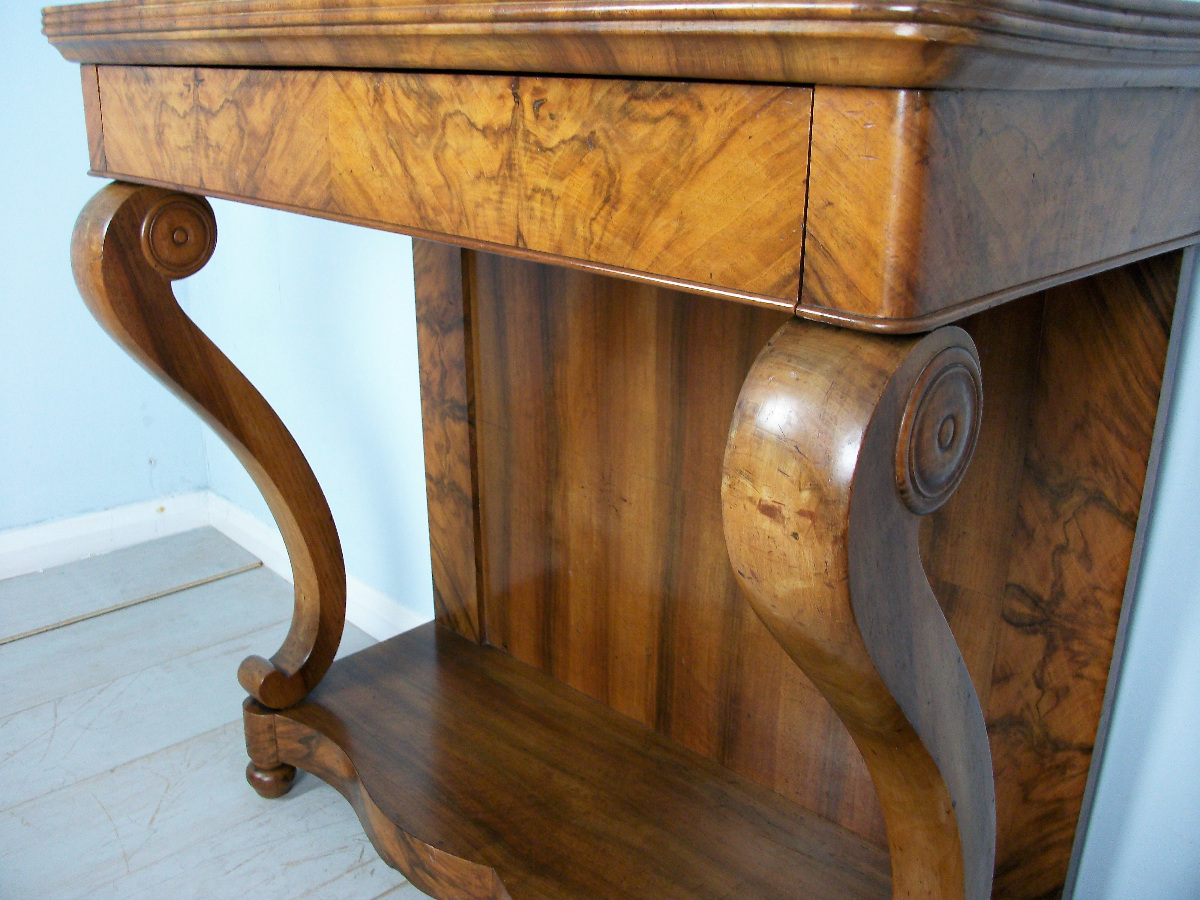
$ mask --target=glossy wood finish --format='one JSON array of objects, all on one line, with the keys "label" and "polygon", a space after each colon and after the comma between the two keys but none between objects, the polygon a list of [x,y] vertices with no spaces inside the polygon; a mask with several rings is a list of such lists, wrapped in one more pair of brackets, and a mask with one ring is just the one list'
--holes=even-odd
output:
[{"label": "glossy wood finish", "polygon": [[[185,3],[142,1],[46,12],[47,32],[67,55],[81,60],[93,171],[450,241],[466,249],[418,241],[415,254],[430,527],[438,623],[351,662],[296,706],[329,665],[345,592],[336,534],[310,470],[268,406],[177,310],[168,283],[205,259],[215,232],[203,202],[151,188],[110,187],[85,212],[75,246],[81,287],[116,339],[226,431],[276,508],[298,568],[295,627],[279,656],[246,664],[249,779],[264,795],[286,791],[293,765],[306,766],[347,794],[383,856],[444,897],[875,896],[888,891],[877,843],[891,845],[895,897],[987,897],[996,853],[995,896],[1034,900],[1061,890],[1098,727],[1151,443],[1178,259],[1148,257],[1198,237],[1200,91],[1127,85],[1200,85],[1200,8],[1143,0],[1133,10],[1079,2],[757,3],[318,3],[307,0]],[[849,331],[926,331],[955,318],[965,325],[918,339]],[[794,311],[847,329],[789,320]]]},{"label": "glossy wood finish", "polygon": [[978,444],[972,462],[960,486],[940,509],[921,520],[921,556],[928,579],[954,634],[982,706],[987,707],[999,634],[1006,581],[1017,521],[1018,491],[1030,429],[1029,413],[1037,380],[1044,297],[1038,294],[977,315],[962,322],[979,354],[985,400]]},{"label": "glossy wood finish", "polygon": [[478,363],[476,409],[482,500],[483,600],[488,641],[599,700],[831,818],[882,840],[882,828],[872,786],[850,739],[824,702],[745,604],[729,566],[720,519],[720,467],[730,420],[745,373],[784,315],[478,253],[467,267]]},{"label": "glossy wood finish", "polygon": [[812,92],[803,88],[435,74],[101,67],[99,71],[104,157],[108,176],[152,181],[399,230],[591,263],[735,293],[791,308],[798,293]]},{"label": "glossy wood finish", "polygon": [[214,428],[247,469],[264,496],[283,535],[293,569],[295,608],[292,626],[280,650],[269,660],[254,655],[244,661],[237,675],[248,693],[268,707],[279,708],[296,702],[318,682],[334,658],[344,626],[346,579],[337,533],[325,499],[302,453],[276,414],[247,380],[180,310],[169,283],[199,270],[210,257],[216,241],[216,225],[209,205],[201,199],[154,188],[115,184],[103,188],[84,208],[75,227],[71,250],[76,281],[91,313],[116,342]]},{"label": "glossy wood finish", "polygon": [[[445,302],[472,308],[480,394],[476,405],[485,507],[477,561],[465,541],[433,541],[433,553],[452,573],[483,564],[489,640],[585,692],[879,843],[887,840],[873,785],[854,745],[829,706],[745,605],[723,554],[718,475],[730,418],[745,372],[783,317],[491,256],[444,251],[445,273],[428,266],[435,254],[419,250],[418,296],[434,296],[450,281],[464,286]],[[980,351],[987,396],[980,449],[960,491],[926,521],[925,563],[983,697],[988,690],[1017,500],[1007,486],[1019,479],[1040,324],[1040,298],[973,318],[965,323]],[[455,446],[438,452],[466,460],[472,452],[464,429]],[[455,594],[455,578],[435,575],[435,592]],[[430,382],[446,381],[435,367]]]},{"label": "glossy wood finish", "polygon": [[870,844],[682,747],[499,651],[480,647],[432,623],[338,662],[308,701],[273,716],[281,759],[319,774],[349,797],[382,856],[435,898],[542,900],[678,898],[879,898],[888,895],[885,854]]},{"label": "glossy wood finish", "polygon": [[97,66],[84,64],[81,68],[81,78],[85,120],[87,127],[90,167],[92,171],[104,171],[107,167],[103,146],[103,130],[100,124],[102,120],[100,102],[100,93]]},{"label": "glossy wood finish", "polygon": [[[714,474],[743,370],[780,320],[776,314],[587,274],[425,245],[418,250],[422,283],[422,360],[442,359],[448,384],[466,392],[468,379],[456,366],[476,365],[477,477],[484,493],[477,556],[464,544],[444,554],[447,567],[482,571],[488,637],[526,659],[696,750],[873,839],[882,839],[880,812],[861,757],[832,713],[741,600],[726,568]],[[998,309],[968,322],[1001,405],[979,459],[987,474],[972,488],[975,471],[927,527],[923,560],[987,706],[1000,801],[997,896],[1032,898],[1056,889],[1064,875],[1096,730],[1147,454],[1179,259],[1168,256],[1051,292],[1044,327],[1041,297]],[[119,185],[101,194],[141,197],[140,207],[118,198],[119,227],[101,231],[108,243],[91,247],[112,296],[152,297],[145,284],[168,285],[157,272],[118,276],[116,262],[141,251],[139,224],[161,191]],[[1061,507],[1067,523],[1087,520],[1085,545],[1059,553],[1042,540],[1065,527],[1050,520],[1030,532],[1028,509],[1056,509],[1065,483],[1083,484],[1080,507]],[[471,433],[450,403],[444,447],[457,453]],[[1071,577],[1056,562],[1082,552],[1093,570]],[[1030,449],[1021,487],[1012,472],[1028,430]],[[1029,686],[1050,684],[1058,705],[1030,697]],[[175,322],[157,311],[125,322]],[[1054,762],[1048,763],[1041,734],[1054,734]],[[271,792],[284,786],[269,774],[255,780]],[[1096,485],[1104,485],[1096,516],[1088,516]],[[1046,765],[1065,774],[1047,791]],[[1022,523],[1009,556],[1017,499]],[[1033,595],[1044,616],[1022,611]],[[1127,440],[1128,454],[1112,454],[1107,447]],[[133,276],[141,291],[119,293]]]},{"label": "glossy wood finish", "polygon": [[821,86],[816,88],[390,73],[102,67],[85,71],[90,113],[89,137],[97,173],[214,194],[606,272],[761,305],[796,308],[801,316],[861,330],[921,332],[1039,289],[1195,241],[1200,235],[1200,177],[1188,151],[1200,142],[1200,91],[901,91]]},{"label": "glossy wood finish", "polygon": [[478,584],[482,549],[479,531],[479,487],[475,421],[474,343],[469,314],[471,302],[464,289],[470,282],[469,251],[418,239],[413,244],[425,470],[428,506],[435,615],[438,622],[472,641],[483,640]]},{"label": "glossy wood finish", "polygon": [[809,204],[800,313],[840,324],[886,330],[924,330],[1045,286],[1195,241],[1200,235],[1200,174],[1192,149],[1200,145],[1200,91],[957,92],[889,91],[819,86],[815,91]]},{"label": "glossy wood finish", "polygon": [[[745,605],[724,561],[715,474],[743,371],[781,319],[772,314],[488,255],[446,256],[463,281],[462,296],[473,311],[483,518],[481,541],[489,639],[530,663],[873,841],[886,842],[883,818],[862,758],[832,710]],[[1039,766],[1005,764],[996,730],[1006,728],[1002,702],[990,700],[994,677],[1014,664],[1012,637],[1002,639],[1011,551],[1019,536],[1018,508],[1035,403],[1053,404],[1054,390],[1038,375],[1046,357],[1064,350],[1042,343],[1044,292],[969,318],[963,322],[979,351],[986,401],[977,452],[958,492],[922,522],[921,559],[989,716],[998,793],[1037,806],[1038,829],[1067,836],[1053,877],[1061,885],[1083,788],[1082,778],[1063,788],[1060,802],[1035,789]],[[1145,306],[1137,291],[1173,278],[1171,256],[1085,280],[1079,289],[1121,308]],[[1112,367],[1124,358],[1150,370],[1162,364],[1163,339],[1123,341],[1116,330],[1106,337]],[[1020,852],[1005,858],[1009,846],[1027,847],[1028,821],[1000,817],[1001,870],[1023,871]],[[997,896],[1029,899],[1045,893],[1014,877]],[[1037,620],[1020,631],[1028,640],[1053,641],[1051,620]],[[1145,462],[1107,457],[1131,481],[1142,478]],[[1105,459],[1105,436],[1095,432],[1078,458]],[[1011,685],[1012,697],[1031,703],[1034,676],[1027,673]],[[1126,518],[1097,526],[1095,541],[1119,540]],[[1099,700],[1078,716],[1093,741]],[[1127,413],[1147,421],[1150,406]],[[457,566],[472,565],[460,545]],[[1065,458],[1057,464],[1071,471],[1078,463]],[[1050,293],[1052,306],[1061,302],[1061,289]],[[1125,577],[1119,560],[1110,574]]]},{"label": "glossy wood finish", "polygon": [[1192,313],[1192,300],[1197,282],[1197,265],[1200,261],[1200,245],[1193,245],[1181,253],[1179,277],[1148,462],[1116,636],[1113,646],[1107,682],[1074,841],[1066,878],[1067,885],[1076,885],[1081,858],[1094,817],[1093,805],[1112,724],[1112,715],[1126,651],[1130,638],[1131,626],[1139,600],[1141,570],[1146,560],[1146,542],[1154,517],[1154,508],[1160,497],[1159,480],[1162,455],[1175,401],[1176,382],[1183,359],[1184,330]]},{"label": "glossy wood finish", "polygon": [[1200,14],[1190,4],[1173,0],[1136,0],[1126,3],[926,0],[910,3],[764,0],[731,3],[718,0],[669,0],[657,3],[490,0],[451,0],[438,3],[385,0],[333,3],[316,0],[247,0],[203,3],[125,0],[113,3],[51,8],[44,12],[44,31],[67,59],[83,62],[241,66],[305,66],[331,68],[440,69],[911,87],[1044,87],[1200,85]]},{"label": "glossy wood finish", "polygon": [[270,710],[248,697],[243,701],[243,724],[247,754],[250,759],[246,769],[247,781],[261,797],[275,799],[287,793],[292,786],[296,773],[296,767],[280,761],[275,731],[275,720]]},{"label": "glossy wood finish", "polygon": [[1019,493],[1019,516],[1008,574],[987,715],[997,773],[997,809],[1000,825],[997,865],[997,897],[1033,898],[1055,893],[1063,884],[1091,763],[1128,576],[1154,430],[1180,269],[1180,254],[1175,253],[1053,290],[1047,294],[1037,384],[1030,413],[1032,426]]},{"label": "glossy wood finish", "polygon": [[780,329],[762,352],[743,386],[730,430],[722,486],[724,528],[733,567],[750,603],[776,639],[832,705],[856,741],[877,788],[888,830],[894,898],[987,898],[991,895],[995,824],[991,761],[983,714],[955,639],[928,584],[918,552],[918,519],[946,502],[965,473],[979,435],[983,398],[975,347],[961,329],[942,329],[918,341],[868,337],[793,320]]}]

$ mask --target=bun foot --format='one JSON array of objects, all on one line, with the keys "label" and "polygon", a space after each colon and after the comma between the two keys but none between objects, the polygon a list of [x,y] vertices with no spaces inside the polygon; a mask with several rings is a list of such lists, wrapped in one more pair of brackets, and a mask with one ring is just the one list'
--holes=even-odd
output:
[{"label": "bun foot", "polygon": [[252,761],[247,766],[246,773],[247,781],[261,797],[268,799],[273,799],[283,796],[291,789],[296,775],[296,767],[284,763],[267,769],[257,767]]}]

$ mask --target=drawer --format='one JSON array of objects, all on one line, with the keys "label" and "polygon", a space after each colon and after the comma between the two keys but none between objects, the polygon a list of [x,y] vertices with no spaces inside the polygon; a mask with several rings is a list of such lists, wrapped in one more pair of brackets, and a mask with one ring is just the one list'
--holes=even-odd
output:
[{"label": "drawer", "polygon": [[94,170],[114,178],[156,183],[489,249],[570,263],[792,309],[798,299],[812,100],[809,87],[433,73],[101,66],[84,75],[98,101],[88,104]]}]

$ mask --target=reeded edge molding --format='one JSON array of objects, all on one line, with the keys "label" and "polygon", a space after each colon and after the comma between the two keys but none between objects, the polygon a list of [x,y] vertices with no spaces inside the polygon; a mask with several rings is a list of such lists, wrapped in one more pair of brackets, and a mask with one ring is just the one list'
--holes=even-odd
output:
[{"label": "reeded edge molding", "polygon": [[968,2],[952,0],[923,0],[901,5],[840,0],[760,0],[733,4],[724,0],[672,0],[650,3],[609,0],[582,4],[568,0],[543,0],[536,2],[445,0],[440,3],[405,3],[388,0],[335,5],[321,0],[246,0],[190,4],[117,1],[102,4],[52,6],[43,11],[47,34],[76,33],[105,33],[134,25],[139,32],[157,25],[164,30],[190,30],[221,22],[227,27],[361,26],[435,23],[444,26],[473,23],[576,24],[651,22],[785,22],[877,24],[893,27],[952,28],[1017,37],[1051,37],[1059,42],[1106,46],[1124,46],[1148,42],[1148,50],[1182,45],[1190,47],[1189,38],[1200,36],[1200,14],[1185,2],[1144,2],[1110,6],[1094,3],[1011,0]]},{"label": "reeded edge molding", "polygon": [[[1179,86],[1200,84],[1200,13],[1183,0],[1141,0],[1134,9],[1079,2],[924,0],[902,5],[826,0],[733,3],[716,0],[650,2],[548,0],[541,2],[455,0],[434,4],[381,0],[334,4],[319,0],[226,2],[200,4],[119,2],[46,8],[42,30],[68,60],[94,63],[292,65],[331,67],[468,69],[568,74],[856,84],[890,87],[996,87]],[[759,43],[762,51],[738,60],[713,48]],[[334,45],[343,40],[354,47],[343,56]],[[586,52],[563,53],[571,43]]]}]

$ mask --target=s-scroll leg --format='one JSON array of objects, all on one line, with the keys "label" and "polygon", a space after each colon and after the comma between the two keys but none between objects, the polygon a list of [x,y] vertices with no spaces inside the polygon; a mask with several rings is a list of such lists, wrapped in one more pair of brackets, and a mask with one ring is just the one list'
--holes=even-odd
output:
[{"label": "s-scroll leg", "polygon": [[262,706],[279,710],[298,702],[321,680],[333,660],[342,635],[345,615],[346,579],[341,547],[330,511],[312,470],[289,432],[258,391],[184,313],[174,298],[170,282],[195,273],[209,260],[215,246],[216,224],[210,205],[202,198],[162,189],[117,182],[101,189],[81,212],[73,234],[72,256],[75,278],[89,310],[115,341],[206,421],[235,453],[263,494],[282,533],[291,561],[295,593],[294,613],[290,629],[280,649],[269,660],[252,655],[239,667],[239,680],[248,693]]},{"label": "s-scroll leg", "polygon": [[925,576],[918,550],[918,520],[947,500],[967,470],[979,431],[982,401],[978,356],[968,334],[951,326],[920,338],[893,338],[851,332],[794,319],[782,327],[763,350],[744,383],[734,415],[726,451],[722,489],[725,536],[734,570],[751,604],[777,640],[831,704],[852,735],[871,774],[883,809],[891,855],[894,899],[985,900],[990,897],[995,855],[995,799],[990,750],[982,710],[959,648]]}]

